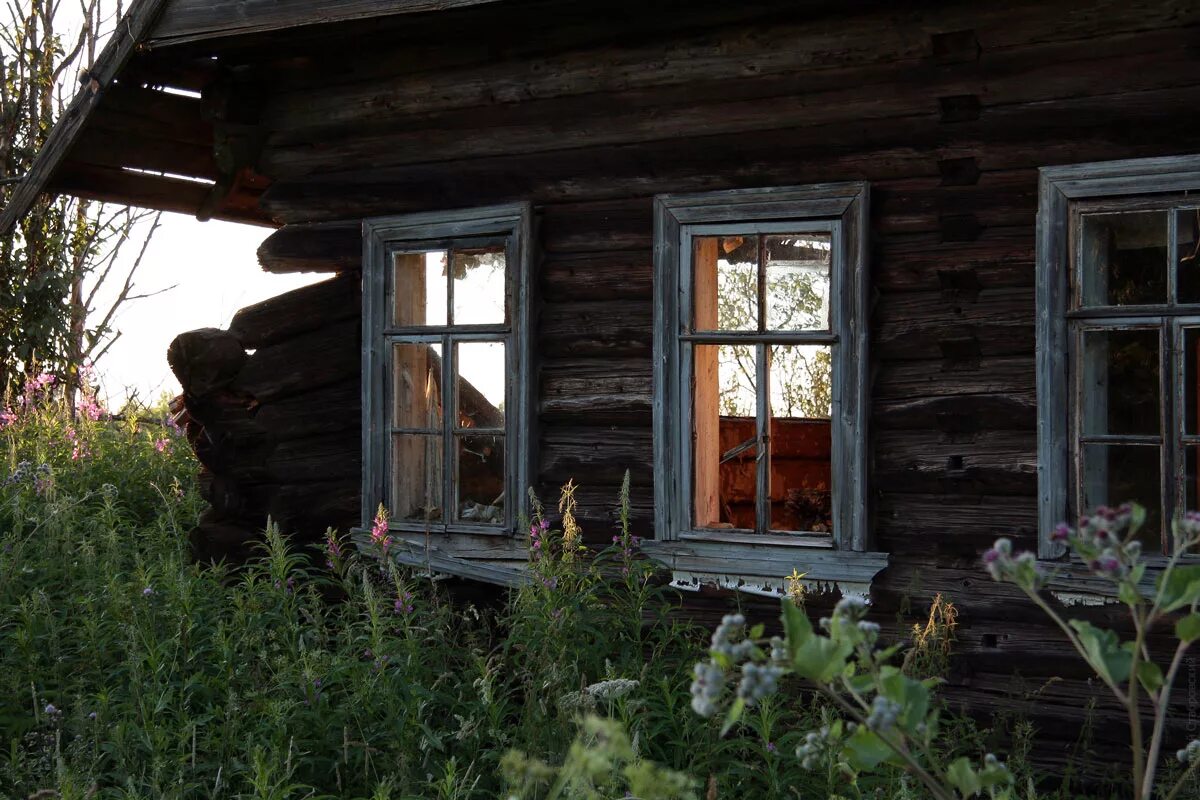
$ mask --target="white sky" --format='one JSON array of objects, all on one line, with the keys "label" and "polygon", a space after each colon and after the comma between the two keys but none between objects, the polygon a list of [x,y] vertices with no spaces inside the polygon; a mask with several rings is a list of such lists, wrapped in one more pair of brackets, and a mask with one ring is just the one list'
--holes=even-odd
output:
[{"label": "white sky", "polygon": [[[161,294],[129,303],[117,315],[112,326],[122,335],[96,365],[102,397],[107,396],[109,407],[119,407],[126,397],[135,394],[145,401],[154,401],[164,390],[176,395],[181,390],[166,362],[166,350],[172,339],[180,333],[204,327],[226,328],[237,309],[298,287],[331,277],[323,274],[272,275],[262,271],[256,259],[257,246],[272,232],[269,228],[214,221],[202,222],[182,214],[165,213],[135,277],[135,295],[171,288]],[[136,255],[136,247],[128,246],[121,256],[128,264]],[[95,306],[102,312],[108,305],[101,298]],[[113,285],[107,298],[119,288]]]}]

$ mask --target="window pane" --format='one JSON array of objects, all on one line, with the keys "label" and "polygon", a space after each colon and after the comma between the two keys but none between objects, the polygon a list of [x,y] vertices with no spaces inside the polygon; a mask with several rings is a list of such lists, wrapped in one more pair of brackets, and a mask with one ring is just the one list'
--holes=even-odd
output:
[{"label": "window pane", "polygon": [[457,448],[458,480],[457,486],[458,496],[456,518],[461,521],[482,524],[503,524],[505,520],[504,505],[505,483],[504,437],[500,435],[466,435],[456,437]]},{"label": "window pane", "polygon": [[1132,434],[1155,435],[1160,434],[1159,330],[1090,330],[1083,332],[1082,390],[1080,399],[1081,429],[1086,434]]},{"label": "window pane", "polygon": [[1200,209],[1183,209],[1176,212],[1177,233],[1176,238],[1178,297],[1179,302],[1188,303],[1200,302]]},{"label": "window pane", "polygon": [[1194,446],[1184,446],[1184,452],[1185,472],[1184,505],[1180,512],[1200,510],[1200,447]]},{"label": "window pane", "polygon": [[457,386],[459,414],[457,425],[463,428],[502,428],[504,424],[504,408],[507,371],[505,357],[505,344],[501,342],[473,342],[458,344],[456,365],[458,376]]},{"label": "window pane", "polygon": [[828,234],[765,235],[767,328],[771,330],[825,330],[829,328],[829,308],[831,281],[831,240]]},{"label": "window pane", "polygon": [[1182,411],[1185,433],[1195,434],[1200,424],[1200,328],[1185,328],[1183,332],[1182,372],[1181,379],[1183,384],[1182,392],[1184,407]]},{"label": "window pane", "polygon": [[443,440],[440,434],[396,434],[393,438],[393,447],[391,468],[392,484],[390,503],[392,518],[399,521],[438,521],[442,520],[443,462]]},{"label": "window pane", "polygon": [[442,422],[441,359],[441,344],[419,342],[415,343],[400,343],[393,346],[393,427],[435,430],[440,430]]},{"label": "window pane", "polygon": [[1166,303],[1167,299],[1166,283],[1167,267],[1167,211],[1148,211],[1123,213],[1087,215],[1083,217],[1081,236],[1081,305],[1090,306]]},{"label": "window pane", "polygon": [[830,425],[832,370],[831,348],[827,346],[771,346],[770,351],[770,485],[771,529],[787,531],[832,532],[831,465],[831,429]]},{"label": "window pane", "polygon": [[695,345],[693,352],[693,519],[696,528],[755,528],[756,471],[756,400],[755,346]]},{"label": "window pane", "polygon": [[392,325],[399,326],[445,325],[446,321],[447,298],[446,251],[431,251],[415,253],[398,253],[393,257],[392,306]]},{"label": "window pane", "polygon": [[752,331],[758,329],[757,237],[753,235],[742,236],[698,237],[693,240],[693,316],[694,330]]},{"label": "window pane", "polygon": [[507,318],[506,310],[507,306],[506,265],[504,247],[497,247],[469,250],[454,250],[453,255],[454,300],[453,323],[457,325],[482,324],[503,324]]},{"label": "window pane", "polygon": [[1083,512],[1089,512],[1102,505],[1115,506],[1125,502],[1136,502],[1147,508],[1147,520],[1138,537],[1146,545],[1157,551],[1161,547],[1161,517],[1160,450],[1158,446],[1132,445],[1085,444],[1082,449],[1081,479]]}]

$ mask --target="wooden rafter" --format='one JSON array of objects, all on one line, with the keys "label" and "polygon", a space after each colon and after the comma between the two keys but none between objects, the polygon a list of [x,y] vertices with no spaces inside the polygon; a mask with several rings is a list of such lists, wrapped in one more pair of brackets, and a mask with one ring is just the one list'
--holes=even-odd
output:
[{"label": "wooden rafter", "polygon": [[45,189],[83,131],[90,116],[101,101],[105,91],[131,57],[157,18],[166,0],[134,0],[90,71],[90,76],[94,81],[82,87],[52,129],[41,152],[28,173],[14,191],[7,205],[0,214],[0,235],[6,235]]}]

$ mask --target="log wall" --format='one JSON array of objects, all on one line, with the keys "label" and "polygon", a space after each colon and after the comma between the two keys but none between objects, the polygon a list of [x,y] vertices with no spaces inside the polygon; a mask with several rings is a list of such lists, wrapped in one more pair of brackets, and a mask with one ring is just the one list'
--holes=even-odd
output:
[{"label": "log wall", "polygon": [[[354,269],[361,217],[526,200],[535,202],[539,225],[537,354],[539,490],[548,497],[569,478],[577,480],[585,531],[597,542],[607,541],[620,477],[631,470],[635,527],[648,535],[651,519],[652,198],[656,193],[862,180],[871,183],[871,490],[875,546],[893,557],[872,591],[877,612],[895,633],[920,620],[934,592],[953,597],[962,611],[954,694],[983,711],[1026,709],[1065,758],[1093,693],[1056,631],[978,569],[978,555],[1000,534],[1035,547],[1036,473],[1034,246],[1039,166],[1200,152],[1200,6],[1190,0],[1100,0],[1086,4],[1021,0],[1015,3],[869,4],[698,3],[638,9],[638,25],[581,3],[573,13],[527,19],[537,36],[515,37],[496,21],[525,7],[500,5],[419,23],[427,46],[386,50],[325,39],[319,48],[241,53],[267,97],[261,115],[265,143],[256,168],[273,182],[260,201],[264,212],[285,225],[259,251],[268,270]],[[228,335],[253,352],[221,386],[189,394],[189,409],[212,440],[231,430],[232,455],[210,458],[214,525],[275,509],[301,525],[317,513],[350,518],[356,499],[358,333],[352,274],[241,312]],[[694,613],[717,615],[729,599],[697,597]],[[1118,717],[1101,699],[1095,730],[1112,730]],[[1105,622],[1109,611],[1081,612]]]}]

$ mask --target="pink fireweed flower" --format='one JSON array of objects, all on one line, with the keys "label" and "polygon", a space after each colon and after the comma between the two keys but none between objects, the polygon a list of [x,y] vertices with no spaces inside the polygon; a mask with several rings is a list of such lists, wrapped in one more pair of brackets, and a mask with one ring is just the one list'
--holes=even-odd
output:
[{"label": "pink fireweed flower", "polygon": [[370,534],[372,542],[381,550],[382,554],[386,556],[392,543],[392,539],[389,534],[388,519],[388,512],[382,503],[381,503],[375,516]]},{"label": "pink fireweed flower", "polygon": [[166,451],[169,445],[169,440],[163,438],[154,440],[154,446],[156,450],[161,453]]},{"label": "pink fireweed flower", "polygon": [[331,569],[337,569],[341,562],[342,554],[341,545],[336,533],[332,528],[328,528],[325,535],[326,565]]},{"label": "pink fireweed flower", "polygon": [[18,418],[17,414],[9,407],[5,407],[0,413],[0,429],[7,427],[15,423]]},{"label": "pink fireweed flower", "polygon": [[72,461],[77,461],[81,459],[86,458],[91,454],[90,449],[87,444],[80,441],[74,441],[71,457]]}]

